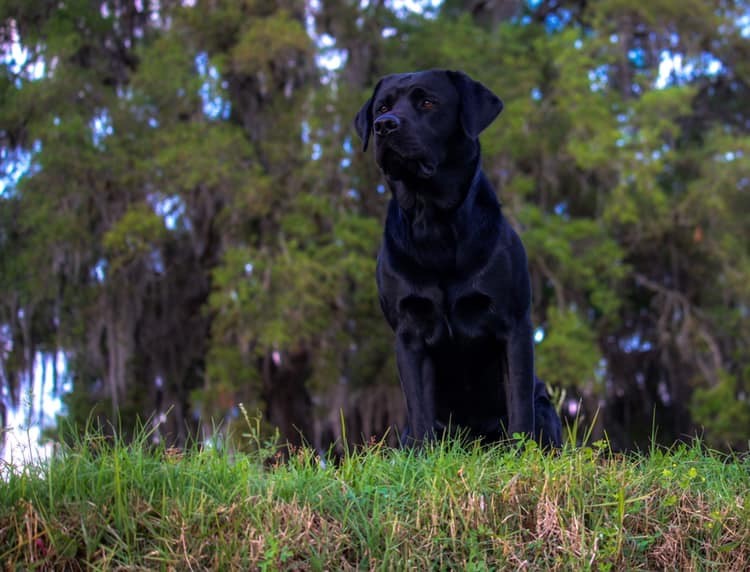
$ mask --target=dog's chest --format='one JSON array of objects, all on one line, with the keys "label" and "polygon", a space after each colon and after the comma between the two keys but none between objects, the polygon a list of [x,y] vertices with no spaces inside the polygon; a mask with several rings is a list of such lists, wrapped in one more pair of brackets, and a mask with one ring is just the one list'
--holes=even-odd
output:
[{"label": "dog's chest", "polygon": [[494,296],[487,289],[480,287],[465,286],[453,292],[449,291],[444,313],[445,318],[450,325],[450,331],[451,339],[464,340],[470,340],[487,337],[504,337],[510,329],[510,324],[506,323],[505,301]]},{"label": "dog's chest", "polygon": [[381,262],[379,270],[380,293],[390,314],[389,319],[399,333],[432,347],[448,342],[463,343],[482,338],[501,338],[506,336],[512,326],[509,322],[509,309],[514,302],[502,293],[511,291],[511,267],[505,256],[501,254],[492,257],[489,263],[464,279],[444,275],[408,277],[396,272],[390,264]]},{"label": "dog's chest", "polygon": [[383,309],[390,324],[400,334],[420,345],[437,346],[446,341],[461,343],[488,337],[499,338],[508,336],[517,309],[528,306],[527,300],[518,299],[515,276],[519,272],[527,272],[520,241],[514,241],[512,230],[502,221],[497,201],[488,188],[478,187],[459,211],[446,213],[434,208],[429,204],[416,205],[408,215],[392,202],[386,225],[385,240],[378,260],[378,286]]},{"label": "dog's chest", "polygon": [[418,203],[411,220],[409,224],[410,228],[409,236],[414,258],[421,267],[430,269],[455,270],[457,259],[457,252],[458,232],[451,219],[443,220],[438,211],[428,204]]}]

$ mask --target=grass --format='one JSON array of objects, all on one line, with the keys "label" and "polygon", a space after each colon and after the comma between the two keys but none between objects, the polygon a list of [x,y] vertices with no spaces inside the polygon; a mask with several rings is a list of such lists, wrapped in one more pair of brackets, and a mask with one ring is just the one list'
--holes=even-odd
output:
[{"label": "grass", "polygon": [[603,442],[580,448],[567,447],[557,455],[544,454],[532,443],[490,447],[441,442],[420,452],[391,449],[378,444],[347,454],[340,462],[323,465],[313,451],[295,450],[288,460],[268,459],[272,451],[261,445],[253,454],[227,453],[218,446],[181,452],[149,446],[147,433],[129,444],[91,433],[44,464],[7,468],[0,484],[0,565],[6,569],[249,570],[483,570],[487,569],[582,570],[634,569],[743,570],[750,568],[750,459],[707,451],[698,443],[625,456],[612,454]]}]

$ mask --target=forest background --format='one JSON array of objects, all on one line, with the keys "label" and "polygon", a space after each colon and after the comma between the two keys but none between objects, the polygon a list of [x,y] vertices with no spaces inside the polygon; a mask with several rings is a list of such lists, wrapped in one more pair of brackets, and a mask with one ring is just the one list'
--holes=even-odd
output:
[{"label": "forest background", "polygon": [[32,425],[55,426],[44,399],[63,399],[62,416],[82,426],[91,418],[131,432],[138,418],[151,420],[156,438],[175,445],[229,430],[247,408],[292,443],[308,442],[321,450],[388,434],[405,419],[392,351],[393,340],[377,305],[373,268],[388,194],[371,156],[361,153],[351,120],[382,74],[435,67],[463,70],[493,89],[505,102],[505,111],[482,136],[483,166],[528,251],[533,288],[537,372],[549,385],[566,420],[576,419],[618,449],[647,446],[652,437],[665,444],[700,433],[712,447],[747,449],[750,424],[750,3],[740,0],[449,0],[433,3],[374,0],[55,0],[0,0],[0,420],[5,428],[16,410]]}]

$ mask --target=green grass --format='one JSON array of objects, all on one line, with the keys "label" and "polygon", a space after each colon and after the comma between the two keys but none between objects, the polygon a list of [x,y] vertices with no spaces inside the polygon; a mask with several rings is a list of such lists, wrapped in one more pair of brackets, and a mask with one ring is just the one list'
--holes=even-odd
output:
[{"label": "green grass", "polygon": [[581,448],[567,447],[558,455],[543,454],[533,443],[491,448],[445,441],[420,452],[395,450],[377,444],[349,454],[338,463],[323,466],[311,450],[296,450],[287,461],[268,461],[268,448],[252,454],[228,454],[215,447],[181,453],[147,446],[147,434],[130,445],[91,434],[45,464],[7,468],[0,486],[0,563],[7,569],[263,570],[430,569],[478,570],[493,569],[569,570],[676,569],[744,570],[750,567],[750,460],[746,457],[729,457],[705,450],[699,443],[636,455],[612,455],[604,442]]}]

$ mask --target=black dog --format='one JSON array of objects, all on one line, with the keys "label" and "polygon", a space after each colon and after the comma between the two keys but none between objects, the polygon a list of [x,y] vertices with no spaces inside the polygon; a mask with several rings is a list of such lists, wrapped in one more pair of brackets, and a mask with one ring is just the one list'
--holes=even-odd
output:
[{"label": "black dog", "polygon": [[383,77],[356,117],[355,124],[366,151],[370,135],[374,132],[376,160],[392,192],[377,267],[379,297],[383,313],[396,334],[396,355],[401,383],[407,405],[410,439],[417,443],[448,427],[459,427],[473,436],[496,441],[517,433],[534,438],[547,447],[561,445],[561,422],[550,402],[544,384],[534,376],[530,282],[525,251],[518,236],[504,219],[495,193],[481,169],[478,136],[504,108],[500,99],[484,86],[460,72],[433,70]]}]

